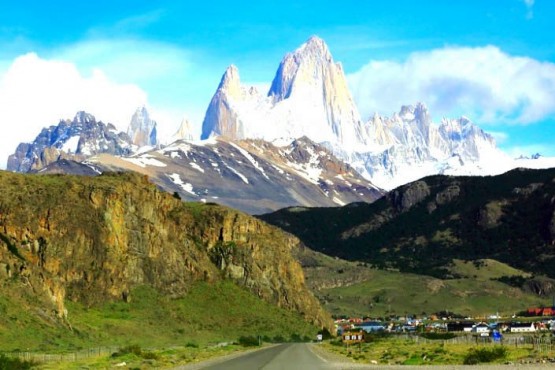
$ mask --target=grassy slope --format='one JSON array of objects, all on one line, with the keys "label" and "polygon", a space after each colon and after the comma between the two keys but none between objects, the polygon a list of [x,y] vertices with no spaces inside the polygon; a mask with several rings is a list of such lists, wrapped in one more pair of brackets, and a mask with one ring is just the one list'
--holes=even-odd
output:
[{"label": "grassy slope", "polygon": [[202,344],[225,341],[232,341],[243,335],[258,335],[270,337],[282,336],[287,339],[293,334],[312,337],[316,332],[316,328],[303,321],[301,317],[292,312],[280,309],[263,301],[230,282],[223,282],[212,285],[198,282],[184,298],[174,299],[162,296],[151,288],[145,286],[137,288],[133,293],[133,299],[130,303],[118,302],[108,303],[98,307],[87,308],[77,303],[68,303],[68,317],[73,331],[42,319],[28,300],[23,297],[0,295],[0,350],[29,350],[33,351],[70,350],[100,346],[137,344],[143,347],[156,348],[172,345],[184,345],[190,342]]},{"label": "grassy slope", "polygon": [[423,277],[419,275],[376,270],[371,280],[342,288],[323,289],[319,294],[328,302],[323,306],[331,312],[358,315],[382,316],[388,314],[412,314],[431,313],[446,310],[466,315],[477,315],[484,316],[498,312],[506,315],[524,310],[529,306],[550,304],[550,299],[542,299],[536,296],[494,281],[479,281],[472,279],[441,280]]},{"label": "grassy slope", "polygon": [[[549,297],[541,298],[531,293],[507,285],[498,281],[492,280],[502,276],[526,276],[526,273],[494,260],[480,260],[474,263],[455,260],[449,270],[462,278],[444,280],[422,275],[375,269],[360,263],[345,261],[320,254],[306,249],[296,256],[303,262],[308,285],[312,287],[326,309],[333,314],[383,316],[389,314],[420,314],[424,311],[428,314],[444,310],[472,316],[482,316],[496,313],[511,314],[525,309],[530,306],[547,305],[551,303]],[[338,282],[342,282],[340,287],[331,287]]]}]

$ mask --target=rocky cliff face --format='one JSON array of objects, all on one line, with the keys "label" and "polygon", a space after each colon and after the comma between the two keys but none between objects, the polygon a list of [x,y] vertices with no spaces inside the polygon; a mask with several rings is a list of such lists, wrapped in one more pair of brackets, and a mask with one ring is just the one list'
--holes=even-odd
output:
[{"label": "rocky cliff face", "polygon": [[299,312],[307,320],[317,325],[330,327],[331,322],[305,285],[302,269],[290,253],[299,243],[298,239],[247,215],[215,205],[186,204],[157,189],[143,176],[133,174],[107,175],[88,177],[23,175],[0,172],[0,279],[19,279],[38,296],[47,298],[45,303],[53,306],[59,317],[71,316],[64,303],[69,299],[92,305],[108,300],[132,300],[131,287],[148,284],[166,295],[183,296],[194,281],[201,280],[210,282],[222,279],[232,279],[263,299],[286,309]]},{"label": "rocky cliff face", "polygon": [[11,171],[26,172],[33,170],[38,170],[60,159],[72,159],[80,162],[87,157],[101,153],[110,153],[116,155],[128,155],[132,153],[133,149],[130,139],[125,133],[118,132],[113,124],[96,121],[95,117],[85,112],[78,112],[73,120],[61,120],[58,125],[43,129],[32,143],[20,143],[15,153],[9,156],[6,168]]}]

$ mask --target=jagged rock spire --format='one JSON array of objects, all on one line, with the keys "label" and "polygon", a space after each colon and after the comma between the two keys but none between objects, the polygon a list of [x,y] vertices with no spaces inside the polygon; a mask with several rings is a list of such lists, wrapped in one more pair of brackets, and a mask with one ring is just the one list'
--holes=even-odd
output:
[{"label": "jagged rock spire", "polygon": [[147,108],[143,105],[136,110],[132,117],[128,128],[127,133],[131,139],[133,144],[140,147],[145,146],[155,146],[158,144],[157,135],[157,122],[151,119]]},{"label": "jagged rock spire", "polygon": [[171,141],[181,140],[185,140],[190,141],[194,140],[192,129],[192,127],[190,123],[187,118],[183,118],[179,127],[177,131],[172,135],[172,139]]}]

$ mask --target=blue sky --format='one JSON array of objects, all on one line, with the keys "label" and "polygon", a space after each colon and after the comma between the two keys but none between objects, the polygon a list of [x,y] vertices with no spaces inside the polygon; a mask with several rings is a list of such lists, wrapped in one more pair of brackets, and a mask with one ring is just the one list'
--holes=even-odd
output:
[{"label": "blue sky", "polygon": [[204,112],[225,68],[232,63],[238,66],[243,83],[268,86],[284,54],[295,49],[312,35],[318,35],[326,41],[336,61],[342,62],[355,100],[364,119],[375,111],[388,116],[404,105],[421,101],[428,105],[434,120],[465,115],[495,136],[500,147],[514,155],[538,152],[555,157],[555,35],[552,24],[555,13],[555,2],[550,0],[368,1],[327,1],[187,2],[174,0],[146,1],[7,1],[0,2],[0,123],[12,133],[0,137],[0,168],[19,141],[31,141],[42,127],[56,123],[61,118],[71,118],[79,108],[89,111],[104,121],[112,121],[124,130],[136,105],[147,104],[160,124],[162,133],[170,134],[178,128],[181,118],[187,116],[199,132]]}]

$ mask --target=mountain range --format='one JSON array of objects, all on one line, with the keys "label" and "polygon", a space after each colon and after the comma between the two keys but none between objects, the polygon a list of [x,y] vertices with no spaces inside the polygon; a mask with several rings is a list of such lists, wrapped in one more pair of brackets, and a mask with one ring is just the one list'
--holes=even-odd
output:
[{"label": "mountain range", "polygon": [[[382,190],[374,186],[362,177],[351,167],[338,159],[327,149],[304,137],[293,141],[288,146],[278,147],[268,142],[257,140],[228,141],[223,138],[194,142],[181,140],[160,149],[152,150],[126,157],[122,157],[107,153],[92,157],[83,163],[99,172],[110,171],[131,171],[145,174],[156,184],[167,191],[178,194],[182,200],[221,203],[252,214],[259,214],[294,205],[317,206],[321,205],[334,206],[363,201],[372,202],[384,194]],[[43,173],[56,172],[54,168],[44,168]]]},{"label": "mountain range", "polygon": [[[404,106],[390,117],[375,115],[366,120],[361,118],[348,87],[341,64],[335,62],[325,42],[314,35],[296,50],[284,56],[268,91],[262,92],[241,83],[238,67],[232,65],[227,68],[208,106],[202,126],[201,141],[195,141],[188,121],[184,120],[174,135],[168,141],[157,138],[157,125],[144,106],[135,112],[125,133],[116,131],[114,125],[97,122],[92,115],[80,111],[72,121],[65,120],[42,131],[33,143],[21,143],[8,161],[8,170],[24,172],[31,171],[59,171],[81,168],[77,166],[58,166],[54,169],[44,168],[57,160],[68,159],[93,165],[95,171],[112,170],[136,170],[153,177],[155,182],[169,191],[176,191],[183,199],[215,201],[252,213],[261,213],[289,206],[331,206],[356,201],[372,202],[388,190],[426,176],[436,174],[459,175],[489,175],[502,173],[516,167],[553,168],[555,161],[548,158],[511,159],[497,148],[494,139],[467,118],[443,118],[439,123],[433,122],[432,115],[423,103]],[[318,157],[327,158],[335,165],[327,167]]]},{"label": "mountain range", "polygon": [[425,176],[434,174],[467,175],[500,174],[523,163],[516,163],[496,147],[494,138],[465,117],[455,119],[443,118],[439,124],[434,123],[425,105],[421,103],[411,106],[405,106],[391,117],[383,117],[377,114],[367,120],[362,120],[349,90],[341,64],[335,62],[325,42],[317,37],[312,37],[292,53],[288,53],[281,62],[269,90],[263,94],[255,88],[241,85],[238,68],[232,65],[226,70],[207,110],[202,128],[202,138],[224,136],[231,140],[250,139],[261,139],[279,144],[303,136],[328,147],[338,158],[348,163],[376,186],[388,190]]}]

